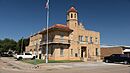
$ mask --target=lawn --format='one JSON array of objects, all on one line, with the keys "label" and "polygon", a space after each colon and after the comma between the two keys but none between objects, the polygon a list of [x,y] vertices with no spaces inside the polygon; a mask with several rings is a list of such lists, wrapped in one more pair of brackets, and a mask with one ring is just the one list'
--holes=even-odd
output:
[{"label": "lawn", "polygon": [[[65,63],[78,62],[84,62],[80,60],[49,60],[48,63]],[[22,62],[33,64],[40,64],[45,63],[45,60],[35,59],[37,60],[22,60]]]}]

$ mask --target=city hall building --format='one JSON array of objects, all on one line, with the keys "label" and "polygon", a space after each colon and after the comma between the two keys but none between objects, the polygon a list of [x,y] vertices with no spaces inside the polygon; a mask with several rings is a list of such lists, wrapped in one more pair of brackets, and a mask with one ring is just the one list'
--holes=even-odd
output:
[{"label": "city hall building", "polygon": [[[67,12],[67,20],[66,24],[56,24],[48,28],[48,46],[48,59],[51,60],[75,60],[92,61],[96,61],[100,60],[100,33],[98,32],[85,29],[82,23],[79,23],[78,18],[78,14],[77,10],[73,7],[71,7]],[[46,48],[47,42],[46,44],[47,38],[47,30],[45,29],[31,36],[30,39],[29,45],[26,48],[26,52],[30,52],[34,54],[34,53],[37,54],[39,59],[45,59],[46,53]]]}]

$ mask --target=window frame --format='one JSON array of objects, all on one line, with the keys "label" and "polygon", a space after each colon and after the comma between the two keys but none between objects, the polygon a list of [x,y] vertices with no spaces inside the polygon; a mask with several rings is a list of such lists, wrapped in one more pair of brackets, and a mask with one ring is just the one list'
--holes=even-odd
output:
[{"label": "window frame", "polygon": [[83,36],[79,36],[79,42],[83,42],[84,39]]},{"label": "window frame", "polygon": [[60,50],[60,55],[61,57],[64,56],[64,48],[61,47]]},{"label": "window frame", "polygon": [[98,38],[96,36],[95,41],[96,45],[98,42]]},{"label": "window frame", "polygon": [[76,12],[74,17],[76,18]]},{"label": "window frame", "polygon": [[71,49],[71,57],[73,57],[73,49]]},{"label": "window frame", "polygon": [[73,18],[73,14],[71,12],[71,18]]},{"label": "window frame", "polygon": [[85,36],[86,43],[88,43],[88,36]]},{"label": "window frame", "polygon": [[100,49],[96,48],[96,54],[94,55],[99,56],[99,50]]},{"label": "window frame", "polygon": [[90,42],[92,45],[93,41],[93,37],[90,37]]}]

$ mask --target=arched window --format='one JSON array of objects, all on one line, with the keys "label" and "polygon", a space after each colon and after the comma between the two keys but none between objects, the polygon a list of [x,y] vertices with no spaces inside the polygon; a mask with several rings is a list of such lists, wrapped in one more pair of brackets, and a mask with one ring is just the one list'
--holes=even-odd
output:
[{"label": "arched window", "polygon": [[76,15],[75,13],[75,17],[76,19]]},{"label": "arched window", "polygon": [[71,18],[73,18],[73,14],[71,14]]}]

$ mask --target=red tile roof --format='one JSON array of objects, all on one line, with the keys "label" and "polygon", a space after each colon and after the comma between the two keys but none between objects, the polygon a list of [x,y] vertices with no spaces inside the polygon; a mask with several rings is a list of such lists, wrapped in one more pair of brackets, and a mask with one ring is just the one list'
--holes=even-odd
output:
[{"label": "red tile roof", "polygon": [[49,28],[59,28],[68,30],[72,30],[67,26],[62,24],[55,24],[57,25],[53,25],[53,26]]},{"label": "red tile roof", "polygon": [[73,30],[68,27],[68,26],[61,24],[58,24],[54,25],[48,29],[53,29],[57,28],[65,31],[71,31]]},{"label": "red tile roof", "polygon": [[[69,32],[72,31],[74,31],[67,26],[62,24],[56,24],[48,28],[48,30],[57,30],[57,29]],[[39,33],[47,32],[46,31],[46,30],[44,30]]]},{"label": "red tile roof", "polygon": [[66,12],[77,12],[77,10],[73,7],[72,7]]}]

